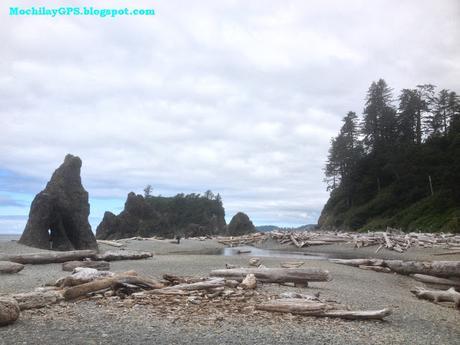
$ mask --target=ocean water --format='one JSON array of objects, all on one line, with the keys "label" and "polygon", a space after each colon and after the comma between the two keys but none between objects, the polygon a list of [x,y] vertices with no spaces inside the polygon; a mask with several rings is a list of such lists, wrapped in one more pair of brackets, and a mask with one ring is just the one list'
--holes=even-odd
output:
[{"label": "ocean water", "polygon": [[20,234],[0,234],[0,242],[5,242],[15,240],[19,240],[20,236]]}]

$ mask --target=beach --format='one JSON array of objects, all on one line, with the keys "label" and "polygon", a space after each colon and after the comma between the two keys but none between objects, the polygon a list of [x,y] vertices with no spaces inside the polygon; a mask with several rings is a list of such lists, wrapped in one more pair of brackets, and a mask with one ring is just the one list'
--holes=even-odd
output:
[{"label": "beach", "polygon": [[[200,306],[190,305],[184,310],[166,310],[151,305],[139,303],[131,299],[110,302],[89,299],[73,302],[64,302],[41,309],[23,311],[19,319],[12,325],[0,328],[0,344],[150,344],[332,344],[457,344],[460,337],[460,312],[452,308],[417,299],[410,292],[411,287],[424,285],[409,277],[396,274],[379,273],[331,263],[324,258],[312,259],[306,254],[303,267],[314,267],[328,270],[332,277],[332,281],[310,283],[309,287],[303,288],[273,284],[263,284],[257,288],[267,294],[276,295],[282,292],[291,291],[310,294],[319,292],[322,298],[346,305],[352,309],[373,310],[389,307],[394,311],[385,321],[354,321],[264,312],[248,312],[243,309],[236,311],[216,310],[212,313],[200,312]],[[140,274],[160,278],[166,273],[181,275],[206,277],[212,269],[225,268],[226,263],[247,268],[251,254],[228,256],[222,255],[224,246],[211,239],[203,241],[188,239],[174,245],[167,240],[125,241],[126,249],[152,251],[156,254],[150,259],[111,262],[111,271],[118,272],[134,270]],[[0,293],[5,294],[16,292],[26,292],[70,274],[62,271],[60,264],[28,265],[20,273],[0,276]],[[406,260],[441,260],[432,255],[441,249],[410,249],[403,254],[382,250],[375,254],[375,248],[354,249],[350,244],[311,247],[301,250],[311,254],[333,257],[367,257],[402,258]],[[20,245],[13,240],[0,241],[0,254],[36,252],[41,250]],[[280,262],[293,261],[286,257],[264,257],[260,258],[266,267],[280,267]],[[280,247],[268,241],[257,246],[266,249],[295,250],[291,247]],[[459,255],[440,257],[444,260],[459,260]],[[102,251],[116,249],[105,245],[99,245]]]}]

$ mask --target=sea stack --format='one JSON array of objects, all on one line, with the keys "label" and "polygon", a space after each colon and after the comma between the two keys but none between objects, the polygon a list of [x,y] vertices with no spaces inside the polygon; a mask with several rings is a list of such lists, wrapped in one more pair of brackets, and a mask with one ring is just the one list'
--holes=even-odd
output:
[{"label": "sea stack", "polygon": [[250,219],[246,214],[242,212],[239,212],[235,215],[234,215],[230,222],[228,226],[228,235],[231,236],[239,236],[251,233],[256,232],[256,231],[255,227]]},{"label": "sea stack", "polygon": [[63,251],[72,250],[93,249],[97,250],[97,243],[88,220],[90,209],[87,192],[82,186],[80,174],[82,162],[79,157],[68,154],[63,163],[53,174],[45,189],[36,195],[31,205],[28,221],[19,243],[36,248],[58,250]]}]

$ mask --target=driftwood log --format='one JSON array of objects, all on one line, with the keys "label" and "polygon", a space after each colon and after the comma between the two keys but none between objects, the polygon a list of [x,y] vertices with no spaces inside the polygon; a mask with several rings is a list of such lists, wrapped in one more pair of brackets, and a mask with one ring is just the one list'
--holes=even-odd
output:
[{"label": "driftwood log", "polygon": [[[405,275],[416,274],[421,274],[442,277],[460,277],[460,261],[414,261],[392,260],[370,259],[352,259],[348,260],[344,259],[331,259],[328,261],[335,263],[358,267],[363,266],[377,266],[389,268],[393,272]],[[369,270],[369,267],[365,268]]]},{"label": "driftwood log", "polygon": [[7,261],[0,261],[0,273],[4,273],[8,274],[17,273],[23,269],[24,267],[24,265],[18,263]]},{"label": "driftwood log", "polygon": [[335,306],[327,303],[318,302],[313,300],[296,298],[285,298],[263,303],[256,305],[256,309],[271,312],[279,312],[297,314],[320,317],[332,317],[348,319],[352,319],[367,320],[376,319],[380,320],[391,314],[391,309],[387,308],[381,310],[363,311],[352,311],[335,309]]},{"label": "driftwood log", "polygon": [[118,285],[118,286],[127,284],[149,289],[160,289],[164,287],[164,285],[157,281],[153,279],[146,277],[137,276],[137,272],[125,272],[123,273],[117,274],[111,277],[93,280],[93,281],[75,286],[69,288],[64,291],[63,295],[66,300],[70,300],[87,295],[87,294],[108,289],[114,286]]},{"label": "driftwood log", "polygon": [[153,253],[149,252],[133,251],[125,251],[122,250],[118,251],[109,251],[99,254],[95,255],[94,259],[97,260],[113,261],[122,260],[137,260],[142,259],[149,258],[153,256]]},{"label": "driftwood log", "polygon": [[192,291],[197,290],[203,290],[226,286],[225,285],[225,279],[221,278],[213,278],[215,279],[211,279],[204,281],[192,283],[186,283],[182,284],[174,285],[170,287],[166,287],[162,289],[163,291],[174,290]]},{"label": "driftwood log", "polygon": [[460,293],[453,288],[448,289],[447,291],[441,290],[430,290],[420,287],[416,287],[410,290],[415,296],[421,299],[425,299],[436,303],[439,302],[453,302],[456,308],[460,309]]},{"label": "driftwood log", "polygon": [[103,271],[108,271],[110,268],[110,263],[106,261],[96,261],[85,260],[81,261],[68,261],[63,263],[62,266],[62,270],[72,272],[75,268],[80,267],[91,268]]},{"label": "driftwood log", "polygon": [[305,262],[303,261],[297,261],[295,262],[286,262],[280,263],[280,267],[285,268],[298,268],[304,265]]},{"label": "driftwood log", "polygon": [[460,277],[460,261],[413,261],[391,260],[384,260],[384,266],[389,267],[392,271],[397,273],[406,275],[413,274],[423,274],[436,276],[443,277]]},{"label": "driftwood log", "polygon": [[100,261],[132,260],[142,259],[152,257],[153,253],[149,252],[133,251],[109,251],[99,254],[93,250],[74,250],[76,251],[56,252],[44,252],[28,254],[8,255],[0,256],[0,261],[9,261],[22,264],[38,264],[61,263],[69,261],[80,261],[84,259],[90,259]]},{"label": "driftwood log", "polygon": [[76,251],[56,252],[46,252],[26,254],[8,255],[0,256],[0,260],[4,260],[18,263],[23,264],[39,264],[60,263],[73,260],[81,260],[87,258],[92,258],[96,256],[97,252],[93,250],[74,250]]},{"label": "driftwood log", "polygon": [[62,278],[58,279],[54,286],[63,287],[68,287],[80,285],[94,280],[99,278],[103,278],[110,277],[114,275],[114,273],[107,271],[99,271],[95,269],[91,268],[81,267],[77,267],[72,275]]},{"label": "driftwood log", "polygon": [[99,244],[103,244],[115,247],[123,247],[124,245],[123,243],[115,242],[117,241],[101,240],[97,240],[98,245]]},{"label": "driftwood log", "polygon": [[331,280],[331,277],[328,271],[314,268],[294,269],[272,268],[238,268],[236,269],[223,269],[211,271],[210,276],[221,277],[234,280],[241,281],[249,274],[253,274],[258,281],[268,283],[285,283],[289,282],[299,284],[308,284],[308,282],[322,282]]},{"label": "driftwood log", "polygon": [[24,293],[20,293],[11,295],[12,298],[17,301],[19,306],[20,310],[39,308],[59,302],[63,300],[62,291],[58,290],[49,290],[45,291],[36,291]]},{"label": "driftwood log", "polygon": [[20,310],[19,305],[17,301],[11,298],[4,297],[0,297],[0,326],[4,326],[12,323],[16,321],[18,318],[20,314]]},{"label": "driftwood log", "polygon": [[436,277],[428,275],[418,274],[409,275],[416,280],[424,283],[433,284],[440,286],[445,286],[446,288],[451,287],[460,287],[460,280],[456,280],[443,278]]}]

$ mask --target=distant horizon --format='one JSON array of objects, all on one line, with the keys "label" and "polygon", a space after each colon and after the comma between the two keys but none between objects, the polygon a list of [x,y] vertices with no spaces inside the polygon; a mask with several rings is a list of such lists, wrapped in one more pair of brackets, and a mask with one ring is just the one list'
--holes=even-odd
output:
[{"label": "distant horizon", "polygon": [[[25,227],[28,217],[23,215],[15,215],[13,216],[0,216],[0,235],[21,235]],[[312,225],[316,225],[316,223],[294,224],[258,224],[253,222],[256,227],[263,226],[276,226],[282,228],[296,228],[302,226]],[[93,233],[96,233],[96,229],[99,224],[102,220],[102,217],[91,217],[90,215],[89,220]],[[12,222],[16,221],[13,229],[7,231],[5,223],[9,220],[6,218],[10,218]],[[225,216],[227,224],[231,221],[231,217]]]}]

